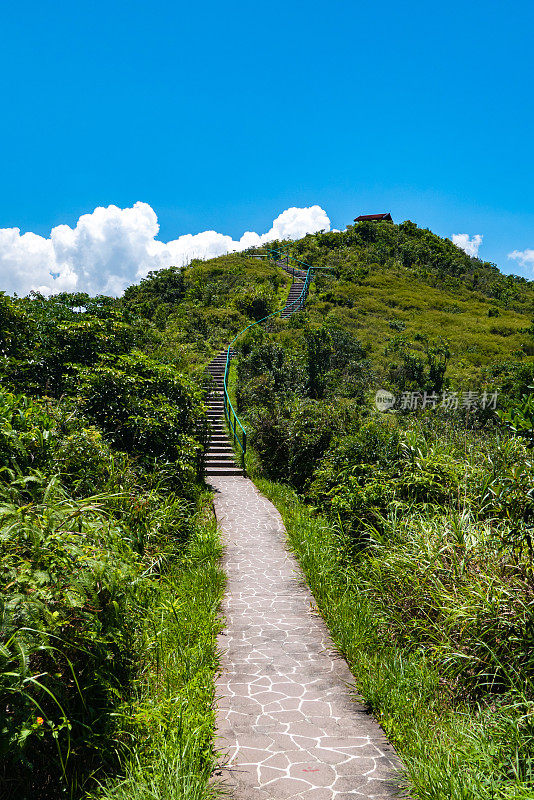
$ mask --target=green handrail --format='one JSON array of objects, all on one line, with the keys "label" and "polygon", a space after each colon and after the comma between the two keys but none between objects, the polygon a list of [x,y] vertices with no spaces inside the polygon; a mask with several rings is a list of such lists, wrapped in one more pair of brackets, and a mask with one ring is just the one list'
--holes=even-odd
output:
[{"label": "green handrail", "polygon": [[266,255],[259,254],[259,257],[267,257],[271,260],[279,260],[281,256],[289,266],[289,259],[306,268],[306,276],[302,290],[298,298],[290,304],[283,307],[261,319],[249,325],[237,334],[228,347],[223,383],[224,393],[223,401],[225,417],[232,433],[233,441],[239,445],[243,462],[247,446],[247,434],[245,428],[239,419],[231,402],[228,392],[228,384],[231,349],[236,340],[250,328],[260,324],[267,320],[298,304],[298,309],[302,308],[308,292],[314,269],[313,267],[295,258],[287,252],[283,252],[272,247]]}]

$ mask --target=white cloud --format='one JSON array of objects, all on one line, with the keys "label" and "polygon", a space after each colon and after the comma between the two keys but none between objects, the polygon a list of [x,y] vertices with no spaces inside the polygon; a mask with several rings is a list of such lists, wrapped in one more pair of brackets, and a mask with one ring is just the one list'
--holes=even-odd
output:
[{"label": "white cloud", "polygon": [[522,267],[529,267],[534,269],[534,249],[526,249],[523,251],[515,250],[508,254],[508,259],[512,259],[517,261]]},{"label": "white cloud", "polygon": [[452,235],[452,240],[454,244],[466,252],[469,256],[477,257],[479,248],[482,243],[483,235],[476,234],[471,237],[466,233]]},{"label": "white cloud", "polygon": [[325,211],[316,205],[306,208],[289,208],[279,215],[268,232],[263,234],[247,231],[236,242],[230,236],[212,231],[183,235],[174,240],[163,242],[157,239],[159,226],[156,214],[149,204],[137,201],[133,207],[122,209],[116,206],[99,207],[89,214],[82,215],[73,229],[67,225],[60,225],[52,229],[49,239],[30,232],[21,235],[19,228],[0,228],[0,291],[24,295],[33,290],[48,294],[64,291],[85,291],[91,294],[120,294],[127,285],[143,277],[151,270],[173,265],[182,267],[193,258],[208,258],[234,251],[238,251],[277,239],[297,239],[309,233],[330,229],[330,221]]}]

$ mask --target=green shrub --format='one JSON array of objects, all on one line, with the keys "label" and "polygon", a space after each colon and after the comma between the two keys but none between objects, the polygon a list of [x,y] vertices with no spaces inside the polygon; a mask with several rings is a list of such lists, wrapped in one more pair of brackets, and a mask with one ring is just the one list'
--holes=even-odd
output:
[{"label": "green shrub", "polygon": [[329,404],[310,399],[304,399],[281,405],[258,409],[250,416],[254,447],[260,457],[263,470],[267,476],[275,476],[289,483],[302,491],[310,479],[314,470],[326,452],[334,436],[349,429],[356,424],[357,414],[352,404]]},{"label": "green shrub", "polygon": [[443,340],[431,342],[426,335],[417,334],[412,342],[402,335],[397,335],[385,350],[387,356],[393,355],[395,360],[389,365],[388,380],[396,391],[425,391],[429,394],[440,394],[447,385],[445,374],[451,353],[449,344]]},{"label": "green shrub", "polygon": [[139,352],[107,361],[100,366],[81,370],[79,389],[85,411],[105,432],[114,446],[140,458],[147,463],[157,459],[174,473],[176,480],[183,486],[190,486],[200,471],[203,448],[207,437],[207,419],[201,391],[190,379],[176,373],[173,367],[156,361]]},{"label": "green shrub", "polygon": [[238,311],[255,321],[261,320],[273,313],[277,309],[278,305],[276,294],[271,289],[261,288],[252,286],[234,298],[234,303]]},{"label": "green shrub", "polygon": [[301,365],[295,360],[290,358],[285,348],[278,344],[266,341],[254,333],[252,328],[244,342],[238,342],[238,349],[242,355],[239,359],[237,367],[237,400],[239,409],[246,409],[259,404],[268,406],[291,397],[304,391],[306,378]]},{"label": "green shrub", "polygon": [[97,362],[101,356],[107,353],[116,355],[126,353],[136,344],[146,343],[150,338],[150,331],[145,327],[131,325],[128,317],[117,306],[118,301],[106,297],[92,299],[83,294],[60,294],[47,299],[35,293],[31,298],[18,299],[13,310],[23,320],[17,324],[18,335],[24,338],[24,347],[10,348],[9,358],[4,359],[0,366],[0,371],[9,386],[27,394],[60,396],[65,390],[65,382],[74,372],[74,365],[91,365]]},{"label": "green shrub", "polygon": [[112,471],[113,456],[109,446],[104,440],[100,431],[93,426],[87,426],[79,429],[62,437],[57,443],[54,454],[54,458],[57,469],[65,486],[72,490],[75,496],[86,496],[103,490],[110,479]]}]

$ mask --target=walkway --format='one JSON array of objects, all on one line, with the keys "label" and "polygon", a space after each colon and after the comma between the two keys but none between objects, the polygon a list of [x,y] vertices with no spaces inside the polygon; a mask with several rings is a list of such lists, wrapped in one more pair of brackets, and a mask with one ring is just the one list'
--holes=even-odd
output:
[{"label": "walkway", "polygon": [[399,763],[378,724],[353,697],[353,678],[344,660],[336,653],[322,619],[314,612],[314,601],[294,558],[286,550],[284,525],[277,510],[246,477],[213,477],[209,479],[214,491],[215,511],[225,539],[225,569],[229,578],[223,610],[228,624],[219,641],[223,656],[217,691],[219,700],[217,745],[228,757],[221,774],[232,800],[355,800],[359,798],[387,799],[400,797],[391,782]]}]

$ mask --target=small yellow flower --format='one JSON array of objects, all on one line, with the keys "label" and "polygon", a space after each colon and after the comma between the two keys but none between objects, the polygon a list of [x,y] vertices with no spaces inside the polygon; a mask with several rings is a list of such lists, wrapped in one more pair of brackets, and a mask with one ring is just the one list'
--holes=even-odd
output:
[{"label": "small yellow flower", "polygon": [[36,719],[36,721],[38,725],[42,725],[44,723],[44,719],[42,717],[38,716]]}]

